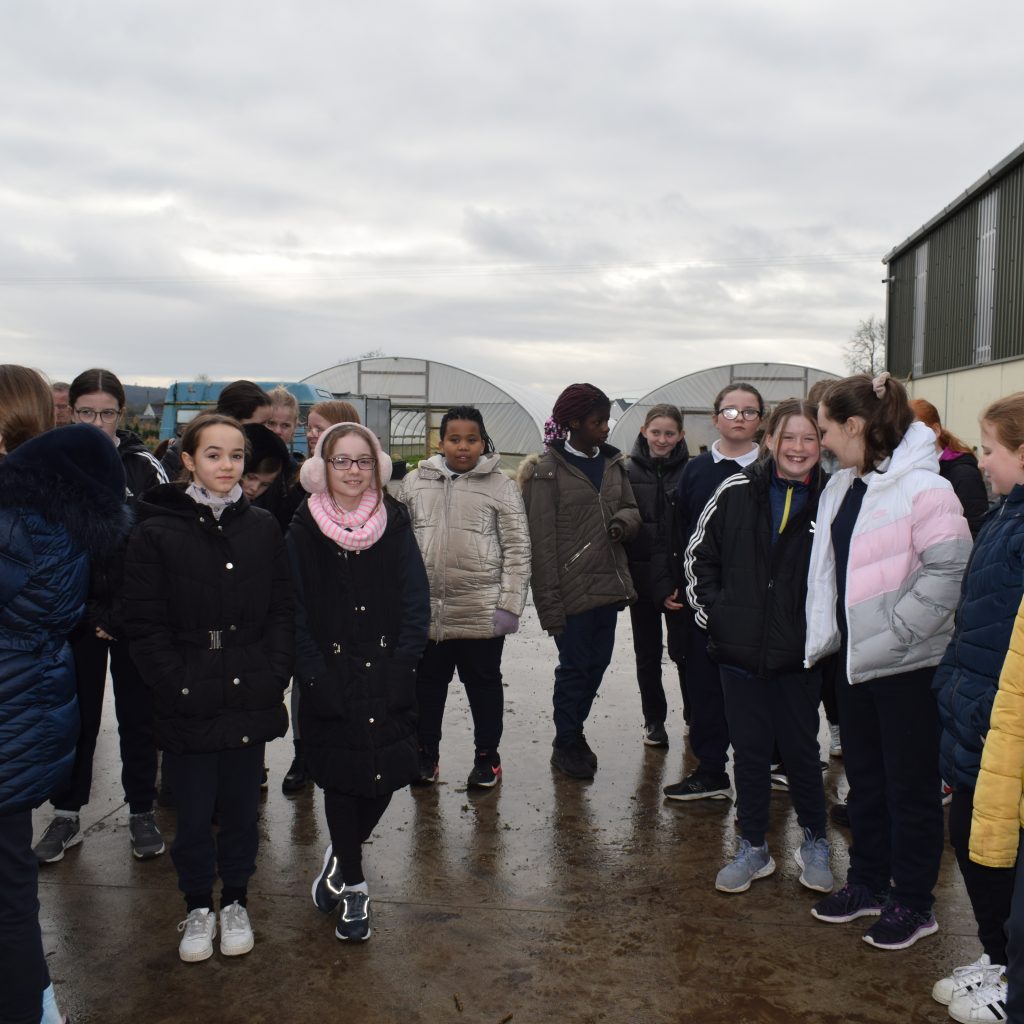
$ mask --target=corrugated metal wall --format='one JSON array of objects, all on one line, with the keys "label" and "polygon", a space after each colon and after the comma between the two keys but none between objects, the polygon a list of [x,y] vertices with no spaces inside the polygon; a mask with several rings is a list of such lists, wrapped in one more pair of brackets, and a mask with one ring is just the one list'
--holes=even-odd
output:
[{"label": "corrugated metal wall", "polygon": [[923,373],[930,373],[972,364],[974,353],[974,331],[978,228],[978,203],[971,203],[937,228],[929,238],[927,308]]},{"label": "corrugated metal wall", "polygon": [[910,250],[889,263],[889,278],[887,321],[887,367],[894,376],[905,378],[911,375],[914,319],[915,251]]},{"label": "corrugated metal wall", "polygon": [[1000,359],[1024,355],[1024,164],[1001,180],[999,187],[1000,195],[996,247],[997,255],[992,342],[992,359]]},{"label": "corrugated metal wall", "polygon": [[[902,376],[939,373],[1024,356],[1024,164],[1019,165],[926,234],[915,236],[912,248],[904,250],[890,262],[887,307],[887,365],[892,373]],[[915,274],[915,256],[927,247],[927,275]],[[915,368],[914,333],[922,350]],[[923,293],[915,302],[915,284]]]}]

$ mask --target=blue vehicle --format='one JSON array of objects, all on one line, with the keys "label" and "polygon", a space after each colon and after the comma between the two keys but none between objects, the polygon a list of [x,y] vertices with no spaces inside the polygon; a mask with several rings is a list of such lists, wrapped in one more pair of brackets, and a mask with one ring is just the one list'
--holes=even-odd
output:
[{"label": "blue vehicle", "polygon": [[[259,387],[268,392],[281,384],[299,401],[300,414],[292,445],[294,450],[301,452],[306,450],[305,420],[310,408],[319,402],[340,398],[350,402],[359,410],[362,421],[378,435],[386,452],[390,445],[390,400],[347,394],[337,395],[323,388],[297,382],[256,381]],[[168,387],[160,425],[160,440],[170,439],[179,436],[185,425],[196,416],[215,407],[221,392],[232,381],[175,381]]]}]

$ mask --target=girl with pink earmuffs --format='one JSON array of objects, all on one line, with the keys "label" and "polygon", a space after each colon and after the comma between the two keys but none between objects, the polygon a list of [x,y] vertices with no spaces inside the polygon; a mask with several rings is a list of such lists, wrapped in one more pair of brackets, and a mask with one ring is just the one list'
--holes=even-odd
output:
[{"label": "girl with pink earmuffs", "polygon": [[416,723],[416,666],[429,639],[429,586],[407,509],[384,492],[393,467],[374,434],[359,424],[343,423],[330,426],[319,438],[313,455],[303,463],[299,479],[309,496],[296,513],[287,536],[296,593],[296,677],[302,690],[299,711],[304,754],[310,775],[322,790],[331,840],[312,888],[313,903],[325,913],[340,909],[335,934],[339,940],[364,941],[370,937],[368,886],[362,868],[361,847],[384,814],[394,792],[412,783],[419,769]]}]

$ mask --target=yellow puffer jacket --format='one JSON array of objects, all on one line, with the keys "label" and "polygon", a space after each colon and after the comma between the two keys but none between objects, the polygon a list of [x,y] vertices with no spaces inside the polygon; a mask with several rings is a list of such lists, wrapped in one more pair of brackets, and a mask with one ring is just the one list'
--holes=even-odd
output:
[{"label": "yellow puffer jacket", "polygon": [[970,857],[975,862],[988,867],[1010,868],[1015,865],[1020,831],[1024,826],[1024,659],[1024,601],[1017,614],[1008,652],[1002,670],[982,755],[981,767],[975,792],[970,844]]},{"label": "yellow puffer jacket", "polygon": [[521,616],[526,601],[531,569],[530,535],[521,493],[515,482],[499,470],[500,455],[483,455],[475,467],[454,480],[444,468],[441,454],[424,461],[402,483],[401,500],[407,505],[429,580],[431,605],[430,638],[437,642],[450,639],[482,639],[494,636],[493,619],[497,608]]}]

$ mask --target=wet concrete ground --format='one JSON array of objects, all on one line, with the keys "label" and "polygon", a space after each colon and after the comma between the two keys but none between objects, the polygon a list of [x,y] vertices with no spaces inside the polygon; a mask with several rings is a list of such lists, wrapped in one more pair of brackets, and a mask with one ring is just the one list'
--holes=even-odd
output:
[{"label": "wet concrete ground", "polygon": [[[569,781],[550,768],[550,698],[555,649],[528,608],[522,632],[506,643],[505,781],[495,791],[466,793],[464,780],[472,765],[472,733],[464,692],[454,683],[446,716],[439,787],[398,793],[365,852],[364,867],[371,886],[373,937],[353,948],[334,939],[334,921],[312,905],[309,888],[328,840],[319,793],[283,797],[279,784],[293,753],[290,739],[268,747],[271,782],[261,813],[261,849],[248,900],[257,944],[247,956],[184,965],[177,956],[177,924],[185,915],[169,855],[141,863],[130,857],[126,806],[121,803],[116,732],[109,692],[91,803],[83,812],[84,842],[41,871],[40,892],[45,947],[59,999],[82,1022],[267,1022],[354,1021],[369,1024],[528,1024],[532,1022],[861,1023],[949,1020],[929,994],[935,979],[980,955],[970,910],[950,851],[944,858],[935,908],[941,931],[904,952],[881,952],[862,942],[863,922],[827,926],[809,916],[816,895],[800,886],[793,856],[800,834],[787,794],[773,795],[771,846],[779,870],[742,895],[716,893],[713,877],[734,847],[734,805],[723,801],[665,802],[660,789],[690,767],[678,694],[670,689],[669,751],[642,746],[628,614],[620,616],[615,655],[586,732],[601,764],[593,782]],[[833,869],[840,883],[846,876],[848,832],[833,830]],[[830,800],[845,789],[841,761],[833,760],[825,780]],[[157,818],[169,843],[174,831],[174,813],[160,809]],[[36,813],[37,837],[48,818],[46,807]]]}]

